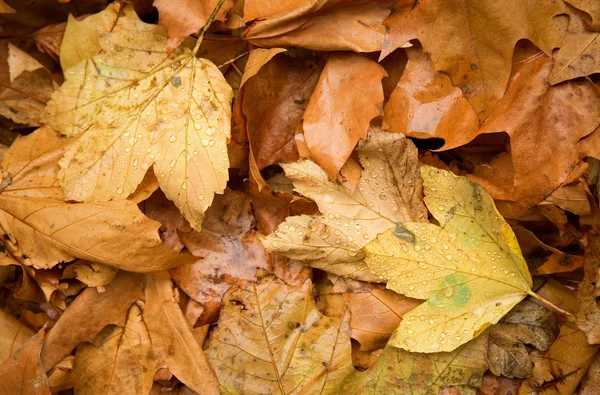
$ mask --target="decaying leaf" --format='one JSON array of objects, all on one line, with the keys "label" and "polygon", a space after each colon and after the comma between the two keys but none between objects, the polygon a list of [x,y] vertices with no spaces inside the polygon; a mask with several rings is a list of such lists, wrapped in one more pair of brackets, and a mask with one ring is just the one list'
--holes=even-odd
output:
[{"label": "decaying leaf", "polygon": [[166,196],[173,201],[194,228],[199,229],[204,215],[215,194],[223,192],[228,176],[228,162],[226,142],[230,134],[231,101],[232,91],[215,65],[209,61],[195,57],[193,52],[186,47],[179,47],[169,56],[166,51],[167,43],[160,27],[142,23],[131,7],[125,9],[125,15],[120,17],[113,31],[100,35],[100,53],[68,69],[65,82],[53,96],[46,109],[44,121],[67,136],[81,135],[66,153],[60,163],[61,167],[59,178],[67,199],[79,201],[105,201],[125,197],[134,191],[151,165]]},{"label": "decaying leaf", "polygon": [[356,190],[351,194],[342,186],[330,181],[326,172],[311,160],[305,160],[283,165],[286,175],[294,182],[295,190],[316,202],[322,215],[309,216],[305,215],[289,217],[272,233],[262,241],[267,251],[280,253],[290,258],[307,261],[313,266],[340,275],[366,281],[382,281],[379,277],[371,274],[364,262],[360,249],[380,233],[395,226],[396,222],[409,220],[419,222],[426,221],[425,209],[420,200],[421,186],[417,171],[416,149],[412,143],[399,134],[372,131],[367,141],[358,148],[360,160],[364,170]]},{"label": "decaying leaf", "polygon": [[475,389],[482,384],[483,375],[487,369],[486,352],[487,336],[482,336],[450,352],[443,352],[431,354],[412,353],[390,346],[386,347],[375,364],[363,373],[354,372],[345,379],[340,393],[359,394],[390,394],[437,395],[442,388],[452,386],[458,388],[461,394],[475,394]]},{"label": "decaying leaf", "polygon": [[[72,142],[61,138],[50,127],[43,127],[30,135],[17,140],[5,155],[2,162],[3,177],[6,182],[4,191],[0,192],[0,229],[4,235],[4,244],[10,253],[25,264],[39,268],[51,268],[58,264],[79,258],[133,271],[152,272],[169,268],[181,263],[193,261],[193,256],[175,253],[162,243],[157,232],[160,224],[145,217],[138,208],[136,201],[122,200],[111,202],[70,204],[62,200],[62,192],[57,184],[56,175],[58,171],[57,159],[70,147]],[[80,237],[87,234],[91,237]]]},{"label": "decaying leaf", "polygon": [[115,394],[137,394],[142,395],[149,394],[155,372],[157,368],[147,327],[142,318],[142,303],[134,303],[129,310],[125,327],[108,326],[96,336],[92,343],[84,343],[78,346],[70,379],[74,385],[74,390],[79,394],[96,394],[100,393]]},{"label": "decaying leaf", "polygon": [[43,328],[19,348],[12,357],[6,360],[0,367],[0,393],[6,394],[25,395],[49,395],[51,394],[46,373],[41,364],[40,359],[40,352],[44,336],[45,328]]},{"label": "decaying leaf", "polygon": [[303,128],[305,141],[315,162],[326,170],[332,180],[337,180],[339,172],[359,141],[366,138],[370,121],[381,113],[383,105],[383,91],[380,80],[386,76],[385,70],[375,62],[361,55],[342,53],[334,53],[329,56],[312,95],[308,101],[303,117]]},{"label": "decaying leaf", "polygon": [[397,224],[395,228],[387,230],[365,246],[365,260],[370,270],[387,281],[387,287],[401,294],[427,301],[404,316],[401,323],[388,344],[416,352],[430,352],[451,351],[475,337],[490,325],[494,324],[528,294],[533,294],[531,290],[532,280],[512,230],[497,211],[492,200],[482,187],[447,171],[424,165],[420,169],[424,185],[425,202],[430,212],[440,225],[406,222]]},{"label": "decaying leaf", "polygon": [[262,394],[267,393],[294,394],[298,393],[335,394],[345,376],[352,371],[350,339],[347,316],[341,323],[320,314],[312,298],[312,285],[309,279],[300,287],[290,286],[273,277],[267,277],[258,282],[246,285],[234,286],[225,294],[217,329],[210,336],[207,352],[210,362],[217,374],[222,391],[232,393]]},{"label": "decaying leaf", "polygon": [[196,301],[204,305],[212,304],[218,307],[221,303],[221,297],[232,284],[239,280],[255,280],[256,270],[269,270],[269,259],[253,228],[255,223],[249,196],[241,192],[227,189],[223,195],[216,198],[211,207],[207,210],[202,232],[178,232],[183,243],[193,255],[199,258],[196,262],[178,266],[171,271],[172,278],[184,292]]},{"label": "decaying leaf", "polygon": [[435,0],[423,0],[413,5],[414,1],[399,1],[394,12],[385,22],[388,29],[382,52],[382,58],[413,39],[418,39],[422,45],[425,52],[430,53],[435,69],[447,73],[455,86],[459,86],[481,119],[489,114],[494,104],[502,97],[509,79],[512,62],[512,56],[515,45],[519,39],[528,39],[548,55],[560,44],[567,20],[554,17],[564,12],[564,4],[556,0],[538,0],[525,3],[518,0],[505,0],[492,2],[473,0],[454,0],[442,2]]},{"label": "decaying leaf", "polygon": [[525,378],[532,374],[533,368],[533,363],[530,358],[526,345],[531,345],[541,351],[546,351],[559,333],[559,328],[553,313],[536,303],[526,300],[519,304],[504,317],[500,322],[489,329],[488,351],[487,355],[490,371],[498,376]]}]

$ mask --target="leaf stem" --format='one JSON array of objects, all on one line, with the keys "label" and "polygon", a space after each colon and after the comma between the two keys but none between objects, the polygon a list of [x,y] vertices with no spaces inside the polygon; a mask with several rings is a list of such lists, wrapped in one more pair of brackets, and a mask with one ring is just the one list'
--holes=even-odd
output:
[{"label": "leaf stem", "polygon": [[214,20],[215,19],[217,14],[224,3],[225,0],[219,0],[219,1],[215,8],[209,17],[200,34],[197,41],[195,46],[192,52],[194,57],[197,53],[203,40],[204,36],[210,25]]},{"label": "leaf stem", "polygon": [[543,304],[553,310],[557,312],[566,316],[570,316],[573,315],[569,312],[555,305],[549,301],[538,295],[532,291],[528,291],[527,293],[531,296],[538,300]]}]

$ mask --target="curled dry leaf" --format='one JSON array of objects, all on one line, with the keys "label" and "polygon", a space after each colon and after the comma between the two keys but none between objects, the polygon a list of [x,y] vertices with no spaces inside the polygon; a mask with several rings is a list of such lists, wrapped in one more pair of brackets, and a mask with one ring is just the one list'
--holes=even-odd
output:
[{"label": "curled dry leaf", "polygon": [[498,376],[525,378],[532,374],[533,364],[529,356],[529,351],[525,345],[530,345],[541,351],[546,351],[559,333],[559,327],[553,313],[542,306],[525,299],[506,315],[500,322],[489,329],[489,337],[487,358],[491,372]]},{"label": "curled dry leaf", "polygon": [[232,90],[214,64],[207,60],[197,58],[187,47],[180,47],[169,56],[166,51],[166,38],[161,35],[161,28],[140,22],[131,6],[112,31],[101,35],[99,42],[102,49],[100,53],[71,67],[66,74],[66,81],[53,96],[45,111],[45,121],[67,136],[81,135],[66,153],[60,163],[62,169],[59,178],[67,199],[79,201],[104,201],[121,198],[133,192],[151,165],[166,196],[172,200],[195,229],[200,229],[204,213],[212,201],[214,194],[224,190],[228,176],[228,162],[226,142],[230,134],[230,126]]},{"label": "curled dry leaf", "polygon": [[1,364],[10,359],[14,352],[20,348],[23,344],[36,333],[8,313],[0,309],[0,324],[3,329],[0,332],[0,364]]},{"label": "curled dry leaf", "polygon": [[185,220],[175,205],[170,201],[166,197],[162,191],[156,191],[144,203],[145,209],[145,213],[149,218],[161,223],[161,238],[165,244],[172,249],[179,252],[185,247],[177,234],[177,230],[185,225]]},{"label": "curled dry leaf", "polygon": [[68,23],[64,22],[63,23],[51,24],[33,33],[31,36],[34,40],[38,49],[51,57],[58,63],[61,62],[59,58],[61,45],[67,24]]},{"label": "curled dry leaf", "polygon": [[388,28],[382,52],[383,57],[414,39],[418,39],[422,45],[425,52],[430,53],[436,71],[442,71],[448,74],[454,85],[459,86],[481,119],[490,113],[494,105],[504,94],[511,71],[513,50],[518,40],[527,39],[548,54],[559,45],[566,27],[566,19],[553,17],[564,12],[564,4],[559,1],[534,0],[525,4],[518,0],[505,0],[493,2],[483,2],[476,0],[454,0],[442,2],[435,0],[423,0],[413,6],[413,1],[401,1],[396,5],[395,12],[384,22]]},{"label": "curled dry leaf", "polygon": [[[219,0],[200,1],[190,0],[154,0],[153,5],[158,9],[159,15],[159,25],[163,26],[169,34],[168,51],[171,52],[176,48],[190,35],[198,32],[203,28],[211,14],[219,2]],[[222,6],[218,12],[215,20],[224,21],[228,10],[232,8],[233,4],[233,0],[227,0]]]},{"label": "curled dry leaf", "polygon": [[222,390],[231,393],[243,392],[250,394],[276,393],[289,394],[301,393],[336,394],[342,379],[352,371],[351,350],[347,315],[341,323],[324,316],[316,309],[312,296],[312,285],[309,279],[301,286],[290,286],[273,277],[265,277],[261,281],[243,286],[234,286],[225,294],[217,328],[210,336],[207,352],[209,359],[217,374]]},{"label": "curled dry leaf", "polygon": [[444,139],[444,145],[440,148],[444,150],[455,148],[466,144],[477,136],[479,128],[479,123],[477,115],[458,87],[453,86],[448,76],[434,71],[432,63],[427,54],[417,47],[405,49],[408,58],[408,62],[403,74],[394,89],[384,111],[383,129],[401,133],[416,138],[439,138]]},{"label": "curled dry leaf", "polygon": [[[37,282],[31,277],[35,275],[33,270],[22,264],[9,255],[0,256],[0,267],[4,268],[11,267],[19,267],[21,270],[21,274],[19,277],[18,284],[14,284],[8,285],[12,290],[15,297],[19,299],[41,303],[46,301],[42,292]],[[1,284],[6,287],[6,283]]]},{"label": "curled dry leaf", "polygon": [[[56,178],[58,171],[57,159],[70,147],[72,141],[62,139],[50,127],[43,127],[28,136],[19,138],[4,156],[2,163],[3,178],[8,185],[0,194],[0,229],[5,234],[4,243],[8,251],[24,264],[38,268],[51,268],[58,264],[79,258],[133,271],[152,272],[166,269],[193,260],[192,256],[175,253],[162,243],[157,233],[159,224],[150,220],[141,213],[135,201],[125,200],[111,202],[71,204],[65,202]],[[82,233],[93,237],[81,237]]]},{"label": "curled dry leaf", "polygon": [[392,0],[359,1],[351,0],[304,1],[296,0],[285,2],[266,2],[262,0],[246,0],[244,4],[244,20],[251,23],[244,33],[244,38],[257,46],[266,47],[299,47],[322,51],[337,51],[350,50],[356,52],[372,52],[381,50],[385,29],[382,22],[389,14],[393,4]]},{"label": "curled dry leaf", "polygon": [[317,83],[314,92],[309,98],[303,118],[304,139],[315,161],[327,171],[331,179],[336,180],[339,172],[359,141],[366,138],[371,120],[381,114],[383,103],[383,89],[381,83],[382,78],[386,76],[385,70],[375,62],[361,55],[345,53],[334,53],[329,56]]},{"label": "curled dry leaf", "polygon": [[94,395],[98,393],[144,395],[149,394],[152,386],[154,374],[158,370],[157,361],[152,353],[152,345],[147,328],[142,318],[143,303],[139,302],[133,304],[129,310],[124,328],[113,326],[108,326],[97,335],[92,343],[84,343],[78,346],[70,379],[77,393]]},{"label": "curled dry leaf", "polygon": [[[499,131],[506,131],[510,137],[510,155],[513,160],[496,164],[496,174],[485,174],[489,164],[485,163],[475,168],[471,177],[486,187],[496,200],[506,200],[497,204],[503,214],[516,218],[523,214],[525,210],[540,202],[560,186],[568,178],[571,171],[585,156],[597,156],[600,149],[600,134],[596,131],[600,124],[600,89],[588,80],[581,79],[554,86],[549,85],[546,80],[552,67],[552,61],[543,55],[523,63],[515,74],[505,95],[481,127],[481,133],[493,133]],[[488,184],[503,185],[499,178],[512,175],[513,181],[506,190],[500,191],[490,188]],[[545,144],[535,144],[542,140]],[[537,149],[531,150],[533,143]]]},{"label": "curled dry leaf", "polygon": [[118,269],[97,263],[92,263],[88,265],[82,264],[75,266],[74,270],[76,274],[76,278],[83,283],[90,287],[97,287],[100,291],[104,290],[104,286],[108,285],[117,275]]},{"label": "curled dry leaf", "polygon": [[386,347],[376,362],[364,373],[354,372],[345,379],[340,393],[357,394],[394,394],[437,395],[442,388],[452,386],[457,387],[461,394],[474,394],[477,387],[481,386],[484,373],[487,369],[486,352],[487,336],[482,336],[450,352],[443,352],[431,354],[412,353],[390,346]]},{"label": "curled dry leaf", "polygon": [[528,265],[529,269],[533,275],[544,275],[565,272],[570,272],[584,266],[584,260],[582,256],[567,254],[540,241],[535,234],[524,228],[519,226],[513,226],[512,228],[519,243],[524,258]]},{"label": "curled dry leaf", "polygon": [[17,350],[12,357],[5,361],[0,367],[0,392],[4,394],[27,395],[49,395],[51,394],[46,373],[41,364],[40,357],[40,352],[44,337],[45,328],[42,328],[39,332],[32,337]]},{"label": "curled dry leaf", "polygon": [[424,183],[425,202],[430,212],[440,225],[406,222],[397,224],[395,228],[387,230],[364,247],[365,260],[370,270],[387,281],[387,287],[401,294],[427,301],[405,315],[401,323],[388,344],[415,352],[430,352],[451,351],[478,335],[488,326],[496,323],[528,294],[533,294],[531,290],[532,280],[513,232],[495,208],[493,201],[482,187],[447,171],[423,165],[420,172]]},{"label": "curled dry leaf", "polygon": [[267,251],[280,253],[290,258],[307,261],[314,267],[336,274],[366,281],[381,281],[380,277],[372,275],[364,262],[361,248],[380,233],[395,226],[396,222],[408,220],[418,222],[426,222],[426,212],[421,200],[421,182],[418,176],[417,150],[415,146],[402,135],[373,131],[366,142],[359,147],[359,157],[364,170],[355,192],[351,194],[342,186],[330,181],[325,171],[312,161],[305,160],[283,166],[287,176],[293,181],[296,191],[316,202],[322,215],[288,217],[275,231],[262,241]]}]

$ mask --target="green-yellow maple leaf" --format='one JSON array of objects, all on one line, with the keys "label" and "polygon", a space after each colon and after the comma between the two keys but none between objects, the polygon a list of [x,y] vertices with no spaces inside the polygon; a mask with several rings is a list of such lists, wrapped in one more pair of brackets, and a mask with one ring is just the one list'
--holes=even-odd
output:
[{"label": "green-yellow maple leaf", "polygon": [[389,344],[415,352],[430,352],[451,351],[478,335],[487,327],[495,323],[528,294],[537,297],[531,290],[532,280],[513,232],[496,209],[492,199],[483,188],[464,177],[458,177],[449,172],[428,166],[421,166],[421,175],[424,184],[425,204],[440,225],[417,223],[397,223],[396,228],[384,232],[364,248],[366,263],[375,274],[386,279],[388,288],[406,296],[428,300],[405,315],[400,325],[391,337]]},{"label": "green-yellow maple leaf", "polygon": [[141,22],[130,5],[111,32],[97,32],[100,52],[68,69],[65,83],[53,95],[45,110],[44,121],[63,134],[69,136],[81,135],[60,161],[62,169],[58,177],[67,199],[78,201],[105,201],[127,197],[142,180],[151,165],[167,198],[173,201],[194,228],[200,229],[204,214],[215,194],[223,192],[227,181],[229,164],[226,146],[230,128],[232,90],[216,66],[210,61],[195,57],[196,50],[181,47],[167,55],[167,39],[162,28]]}]

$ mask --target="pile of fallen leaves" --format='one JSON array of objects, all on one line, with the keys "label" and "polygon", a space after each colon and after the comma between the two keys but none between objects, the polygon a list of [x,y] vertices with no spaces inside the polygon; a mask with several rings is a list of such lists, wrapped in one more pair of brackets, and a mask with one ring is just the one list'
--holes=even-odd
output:
[{"label": "pile of fallen leaves", "polygon": [[600,394],[600,85],[600,3],[596,0],[128,0],[0,0],[0,241],[0,394],[483,394]]}]

